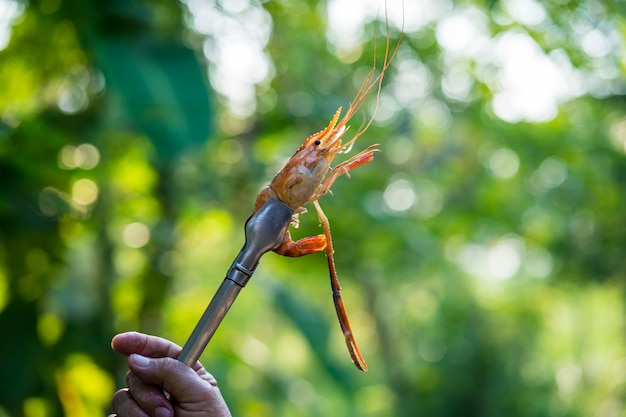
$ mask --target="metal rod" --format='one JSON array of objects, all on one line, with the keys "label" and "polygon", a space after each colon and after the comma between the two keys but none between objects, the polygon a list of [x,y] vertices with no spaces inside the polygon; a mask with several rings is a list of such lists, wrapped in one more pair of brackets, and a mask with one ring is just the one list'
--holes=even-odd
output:
[{"label": "metal rod", "polygon": [[245,244],[235,259],[222,283],[195,327],[179,355],[178,360],[190,366],[194,365],[206,347],[221,322],[241,290],[245,286],[255,270],[262,255],[278,246],[282,241],[291,220],[293,212],[287,205],[272,197],[267,200],[245,223]]},{"label": "metal rod", "polygon": [[196,362],[202,353],[240,291],[243,288],[229,279],[224,279],[187,341],[178,357],[179,361],[183,362],[192,367]]}]

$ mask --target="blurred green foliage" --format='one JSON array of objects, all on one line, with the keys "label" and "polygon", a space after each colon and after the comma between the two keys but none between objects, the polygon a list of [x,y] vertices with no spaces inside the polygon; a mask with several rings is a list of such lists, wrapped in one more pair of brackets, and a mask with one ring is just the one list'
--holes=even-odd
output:
[{"label": "blurred green foliage", "polygon": [[[498,416],[623,416],[626,384],[626,342],[624,338],[626,154],[625,11],[622,2],[505,0],[492,2],[405,1],[376,4],[341,1],[153,1],[1,0],[0,67],[0,343],[0,415],[38,417],[104,415],[113,392],[124,384],[125,360],[110,351],[109,341],[116,332],[136,330],[159,335],[183,344],[243,242],[243,227],[257,193],[307,136],[324,127],[338,106],[347,106],[366,72],[384,55],[386,35],[397,44],[404,12],[404,35],[396,60],[386,75],[377,118],[356,148],[382,143],[374,162],[341,179],[322,201],[334,234],[337,265],[353,327],[371,371],[360,374],[350,362],[335,318],[323,254],[293,260],[268,254],[203,355],[203,363],[216,376],[234,415],[275,416]],[[304,215],[297,236],[320,233],[315,214]],[[372,114],[375,94],[354,127]]]}]

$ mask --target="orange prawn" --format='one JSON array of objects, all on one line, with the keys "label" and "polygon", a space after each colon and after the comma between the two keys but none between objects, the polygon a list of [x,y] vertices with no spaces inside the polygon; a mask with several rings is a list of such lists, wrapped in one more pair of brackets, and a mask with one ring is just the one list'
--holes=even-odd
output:
[{"label": "orange prawn", "polygon": [[[367,366],[353,335],[341,294],[341,287],[337,275],[333,256],[334,252],[329,222],[320,205],[318,200],[328,193],[334,183],[342,174],[350,178],[349,171],[373,161],[374,153],[379,151],[378,144],[372,145],[345,161],[331,168],[331,163],[337,154],[349,151],[357,139],[365,133],[374,120],[378,107],[383,78],[398,49],[401,39],[391,52],[389,34],[386,41],[385,54],[381,70],[377,75],[375,64],[362,83],[345,114],[341,117],[342,107],[338,109],[329,123],[323,130],[308,137],[295,153],[279,171],[269,184],[262,189],[256,200],[254,211],[258,210],[268,198],[273,197],[288,205],[294,212],[291,224],[298,228],[298,216],[306,212],[305,205],[312,203],[315,208],[324,233],[316,236],[304,237],[294,242],[288,230],[282,242],[274,251],[283,256],[297,257],[325,251],[329,269],[334,305],[350,356],[359,370],[366,371]],[[368,95],[375,86],[377,90],[375,110],[365,125],[350,139],[345,143],[341,142],[348,128],[348,123],[362,107]]]}]

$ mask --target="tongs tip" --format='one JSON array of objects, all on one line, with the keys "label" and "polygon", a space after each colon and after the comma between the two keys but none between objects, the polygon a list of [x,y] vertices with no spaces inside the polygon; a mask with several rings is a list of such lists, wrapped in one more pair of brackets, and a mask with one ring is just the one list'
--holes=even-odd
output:
[{"label": "tongs tip", "polygon": [[274,197],[270,197],[246,222],[245,227],[246,246],[250,245],[250,249],[262,254],[275,248],[282,243],[285,234],[293,215],[293,210],[287,205]]}]

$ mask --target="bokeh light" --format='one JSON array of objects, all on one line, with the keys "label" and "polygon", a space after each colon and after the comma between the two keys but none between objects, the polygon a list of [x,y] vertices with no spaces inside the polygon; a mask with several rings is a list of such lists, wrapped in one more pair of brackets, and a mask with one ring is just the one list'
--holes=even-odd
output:
[{"label": "bokeh light", "polygon": [[[348,416],[565,415],[619,416],[622,412],[626,367],[623,215],[626,143],[624,17],[619,4],[607,2],[504,0],[488,4],[429,0],[332,0],[315,3],[290,0],[189,0],[157,3],[87,1],[75,8],[56,0],[29,3],[0,0],[0,259],[0,324],[8,343],[0,344],[0,354],[7,358],[0,381],[0,416],[56,417],[110,414],[111,394],[125,385],[126,357],[110,351],[111,336],[122,331],[143,331],[183,344],[244,243],[244,226],[258,193],[311,134],[323,128],[339,106],[346,110],[374,64],[379,72],[389,36],[391,50],[403,39],[378,91],[376,86],[350,122],[346,138],[373,122],[349,152],[335,156],[333,167],[374,143],[381,150],[372,161],[340,177],[320,202],[330,220],[337,272],[354,334],[370,368],[364,375],[352,365],[334,310],[325,253],[290,259],[268,252],[202,355],[202,363],[217,379],[234,415],[306,417],[316,415]],[[291,233],[294,239],[322,233],[316,213],[309,207]]]}]

